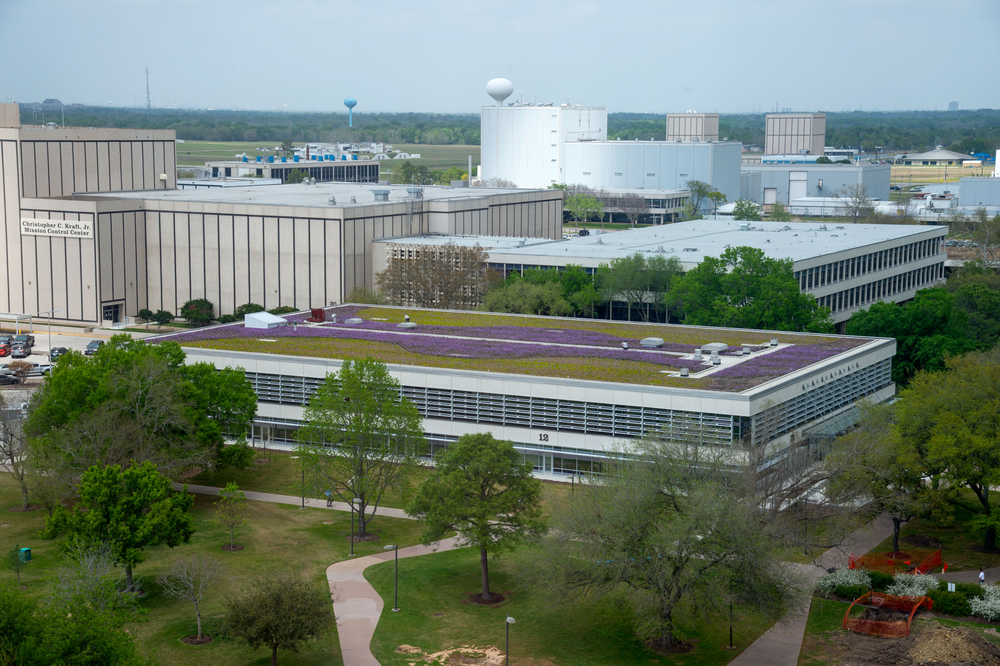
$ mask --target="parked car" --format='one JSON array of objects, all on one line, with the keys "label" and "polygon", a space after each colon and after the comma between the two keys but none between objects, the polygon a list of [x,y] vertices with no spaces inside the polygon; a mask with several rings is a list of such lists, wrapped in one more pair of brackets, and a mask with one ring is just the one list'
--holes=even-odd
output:
[{"label": "parked car", "polygon": [[20,343],[32,348],[35,343],[35,339],[33,335],[27,334],[18,334],[20,335],[15,335],[12,342],[16,344]]},{"label": "parked car", "polygon": [[12,349],[10,343],[0,343],[0,357],[5,356],[10,356]]},{"label": "parked car", "polygon": [[54,360],[59,357],[68,353],[68,349],[64,347],[58,347],[50,349],[49,354],[49,359]]},{"label": "parked car", "polygon": [[7,334],[3,334],[5,335],[0,335],[0,344],[5,344],[9,345],[12,344],[12,336]]},{"label": "parked car", "polygon": [[11,374],[0,374],[0,385],[15,385],[20,383],[16,377]]},{"label": "parked car", "polygon": [[105,344],[104,341],[98,340],[92,340],[86,347],[84,351],[85,355],[93,355],[97,353],[101,347]]},{"label": "parked car", "polygon": [[[28,373],[28,376],[46,376],[52,369],[52,365],[48,363],[31,362],[31,368]],[[12,376],[13,374],[6,363],[0,366],[0,376]]]},{"label": "parked car", "polygon": [[12,348],[10,355],[13,358],[25,358],[31,355],[31,347],[27,345],[21,344],[15,344]]}]

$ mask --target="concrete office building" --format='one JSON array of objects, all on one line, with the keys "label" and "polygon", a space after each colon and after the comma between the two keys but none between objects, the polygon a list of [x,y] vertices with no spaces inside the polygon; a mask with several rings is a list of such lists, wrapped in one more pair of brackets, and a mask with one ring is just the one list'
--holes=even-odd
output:
[{"label": "concrete office building", "polygon": [[758,222],[745,223],[729,220],[703,220],[557,240],[428,235],[381,239],[373,242],[372,273],[385,269],[390,261],[410,256],[405,249],[454,243],[462,247],[479,245],[488,251],[490,267],[507,275],[533,268],[561,268],[574,263],[590,273],[613,260],[640,252],[677,256],[686,272],[708,257],[718,257],[729,247],[748,246],[763,250],[768,257],[793,260],[793,270],[801,288],[831,309],[834,323],[844,323],[852,314],[876,301],[903,302],[912,299],[918,289],[934,286],[944,279],[946,226],[872,225]]},{"label": "concrete office building", "polygon": [[[371,241],[381,237],[423,233],[520,235],[559,238],[562,232],[562,192],[391,186],[339,183],[176,190],[174,131],[14,127],[0,128],[0,181],[2,188],[0,255],[4,261],[6,289],[0,290],[0,311],[30,313],[57,310],[53,319],[92,323],[118,321],[144,308],[175,312],[190,299],[208,298],[222,315],[251,300],[270,309],[284,304],[304,309],[344,300],[354,287],[369,286]],[[0,106],[0,117],[6,125],[17,123],[17,105]]]},{"label": "concrete office building", "polygon": [[581,184],[597,189],[659,189],[676,190],[687,189],[688,180],[696,180],[706,182],[732,200],[739,198],[740,190],[741,144],[737,142],[587,141],[565,144],[565,183]]},{"label": "concrete office building", "polygon": [[825,147],[825,126],[826,116],[822,113],[784,113],[780,114],[767,114],[765,121],[765,139],[764,154],[769,155],[796,154],[823,155]]},{"label": "concrete office building", "polygon": [[[776,461],[797,450],[809,461],[822,452],[822,444],[855,420],[853,405],[864,397],[878,402],[894,396],[890,362],[895,352],[895,340],[615,322],[615,333],[607,334],[604,321],[548,318],[529,326],[519,315],[433,312],[434,318],[453,316],[452,326],[426,324],[431,313],[405,308],[378,308],[377,314],[360,305],[329,309],[337,323],[253,331],[234,324],[242,336],[271,338],[273,353],[244,353],[227,347],[228,327],[197,332],[200,340],[215,336],[209,347],[187,348],[188,361],[243,368],[259,397],[256,429],[268,428],[271,441],[294,445],[308,399],[328,373],[337,372],[345,358],[356,358],[376,348],[421,416],[428,444],[423,453],[431,455],[466,433],[488,433],[511,442],[540,476],[601,473],[603,462],[615,452],[617,442],[663,431],[676,440],[733,448],[738,453],[753,447]],[[284,340],[304,335],[324,349],[323,358],[281,354]],[[586,377],[573,370],[573,360],[589,360]],[[711,361],[707,345],[719,342],[724,351]],[[642,348],[640,339],[659,338],[659,347]],[[405,331],[397,329],[406,313],[414,327]],[[190,333],[160,337],[183,344]],[[405,351],[405,362],[393,360],[395,346]],[[630,364],[631,373],[616,371],[618,361]],[[566,335],[565,345],[553,341],[553,333]],[[362,323],[345,324],[347,317],[358,317]],[[628,352],[620,348],[622,339],[630,342]],[[504,372],[491,371],[499,363]]]},{"label": "concrete office building", "polygon": [[876,200],[889,200],[891,165],[883,164],[861,164],[851,165],[829,164],[742,164],[743,173],[760,174],[760,182],[752,198],[755,202],[767,205],[780,202],[787,206],[793,200],[808,197],[835,197],[847,187],[855,185],[865,185],[869,198]]},{"label": "concrete office building", "polygon": [[565,175],[565,146],[573,142],[607,140],[607,108],[563,105],[542,104],[538,105],[482,106],[481,127],[481,178],[487,181],[493,178],[505,179],[522,188],[546,188],[551,184],[572,183]]},{"label": "concrete office building", "polygon": [[681,113],[679,114],[668,114],[666,120],[666,141],[717,141],[719,137],[719,113]]},{"label": "concrete office building", "polygon": [[228,177],[253,176],[271,179],[277,179],[284,183],[293,169],[298,169],[317,182],[337,182],[378,183],[380,179],[379,160],[346,160],[318,159],[302,160],[279,158],[275,162],[249,160],[245,162],[233,161],[206,162],[206,167],[210,168],[212,177]]},{"label": "concrete office building", "polygon": [[959,179],[959,206],[965,210],[983,207],[994,214],[1000,211],[1000,177],[964,177]]}]

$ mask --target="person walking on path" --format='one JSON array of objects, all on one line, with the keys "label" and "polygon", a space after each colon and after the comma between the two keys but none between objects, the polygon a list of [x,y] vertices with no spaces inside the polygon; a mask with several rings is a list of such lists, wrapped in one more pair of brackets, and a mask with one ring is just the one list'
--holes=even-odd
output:
[{"label": "person walking on path", "polygon": [[980,569],[978,578],[980,586],[985,586],[985,575],[984,571],[981,567]]},{"label": "person walking on path", "polygon": [[330,489],[325,490],[326,502],[326,506],[331,508],[333,499],[332,497],[332,493]]}]

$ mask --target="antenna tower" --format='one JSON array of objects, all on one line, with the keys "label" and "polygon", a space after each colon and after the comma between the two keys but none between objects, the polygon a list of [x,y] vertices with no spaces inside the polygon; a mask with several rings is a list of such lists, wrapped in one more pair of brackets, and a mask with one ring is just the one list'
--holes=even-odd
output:
[{"label": "antenna tower", "polygon": [[149,85],[149,71],[147,65],[146,70],[146,76],[147,98],[147,114],[151,113],[151,103]]}]

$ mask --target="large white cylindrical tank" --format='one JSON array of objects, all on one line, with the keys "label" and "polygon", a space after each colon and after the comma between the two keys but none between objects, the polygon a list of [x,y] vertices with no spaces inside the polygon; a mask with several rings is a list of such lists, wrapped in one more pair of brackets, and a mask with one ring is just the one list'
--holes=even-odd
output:
[{"label": "large white cylindrical tank", "polygon": [[494,78],[487,83],[486,90],[489,95],[496,101],[498,105],[502,105],[504,100],[512,94],[513,90],[513,86],[512,82],[504,78]]}]

